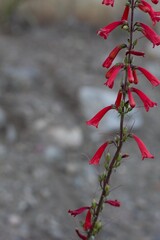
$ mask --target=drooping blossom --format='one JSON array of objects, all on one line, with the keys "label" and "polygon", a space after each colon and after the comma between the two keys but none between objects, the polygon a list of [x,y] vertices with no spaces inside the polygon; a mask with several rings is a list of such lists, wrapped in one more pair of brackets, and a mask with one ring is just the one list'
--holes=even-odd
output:
[{"label": "drooping blossom", "polygon": [[78,209],[74,210],[68,210],[68,213],[72,214],[70,215],[74,217],[75,217],[80,214],[89,209],[91,208],[88,206],[84,206],[86,207],[82,207]]},{"label": "drooping blossom", "polygon": [[159,12],[155,12],[154,15],[156,21],[159,22],[160,20],[160,10]]},{"label": "drooping blossom", "polygon": [[123,20],[127,21],[128,19],[130,7],[129,5],[126,5],[122,16],[121,20]]},{"label": "drooping blossom", "polygon": [[89,230],[92,226],[91,219],[92,217],[91,212],[92,211],[88,210],[85,220],[84,225],[83,223],[83,227],[85,231]]},{"label": "drooping blossom", "polygon": [[145,55],[145,53],[140,51],[130,50],[131,51],[127,51],[126,54],[127,56],[127,54],[131,54],[136,56],[140,56],[144,57]]},{"label": "drooping blossom", "polygon": [[95,165],[99,164],[99,162],[105,150],[108,145],[108,142],[106,142],[100,146],[92,158],[90,159],[89,164],[90,164],[93,165],[91,164]]},{"label": "drooping blossom", "polygon": [[132,134],[132,136],[136,142],[142,155],[142,160],[144,160],[144,158],[154,158],[154,157],[149,151],[141,139],[134,134]]},{"label": "drooping blossom", "polygon": [[151,3],[158,4],[159,0],[150,0],[153,2]]},{"label": "drooping blossom", "polygon": [[149,97],[140,90],[132,87],[131,90],[131,91],[136,93],[142,101],[147,112],[149,111],[149,108],[156,106],[157,106],[157,103],[152,101]]},{"label": "drooping blossom", "polygon": [[132,95],[130,88],[128,90],[128,95],[129,103],[132,108],[134,108],[136,104]]},{"label": "drooping blossom", "polygon": [[114,105],[109,105],[111,106],[108,106],[99,111],[95,116],[86,122],[88,124],[86,125],[91,125],[96,127],[97,129],[98,127],[98,126],[101,120],[106,113],[110,110],[114,108]]},{"label": "drooping blossom", "polygon": [[139,80],[138,79],[137,74],[135,69],[133,69],[133,74],[134,80],[134,84],[138,84]]},{"label": "drooping blossom", "polygon": [[157,21],[159,21],[157,17],[159,14],[159,12],[155,12],[151,5],[144,0],[141,0],[138,5],[139,9],[140,9],[145,12],[149,14],[154,25],[155,25]]},{"label": "drooping blossom", "polygon": [[115,103],[116,108],[118,109],[121,103],[122,95],[122,91],[120,89],[117,95],[117,97]]},{"label": "drooping blossom", "polygon": [[150,82],[153,86],[158,86],[160,84],[160,80],[155,76],[148,71],[148,70],[144,68],[139,66],[140,67],[136,67],[136,69],[137,69],[143,73],[144,75]]},{"label": "drooping blossom", "polygon": [[143,23],[139,22],[137,22],[136,25],[141,27],[140,31],[142,32],[147,39],[153,43],[153,47],[155,47],[155,45],[158,46],[160,45],[160,36],[151,28],[147,25]]},{"label": "drooping blossom", "polygon": [[121,203],[117,200],[107,200],[104,202],[112,206],[116,207],[120,207]]},{"label": "drooping blossom", "polygon": [[109,68],[111,65],[113,61],[121,49],[125,48],[126,46],[126,44],[121,44],[117,46],[110,52],[110,53],[107,58],[104,62],[102,66],[106,68]]},{"label": "drooping blossom", "polygon": [[102,4],[107,5],[111,5],[113,8],[114,4],[114,0],[103,0],[102,3]]},{"label": "drooping blossom", "polygon": [[75,230],[79,238],[83,240],[87,240],[87,237],[80,233],[78,229]]},{"label": "drooping blossom", "polygon": [[[110,73],[110,75],[108,79],[105,83],[104,85],[108,86],[109,88],[113,88],[114,82],[114,81],[116,78],[116,77],[121,69],[124,65],[121,63],[122,64],[115,65],[113,69]],[[106,79],[108,75],[107,76],[108,72],[107,71],[106,75]]]},{"label": "drooping blossom", "polygon": [[131,66],[129,64],[127,67],[128,80],[131,84],[132,83],[134,82],[134,78]]},{"label": "drooping blossom", "polygon": [[112,66],[107,72],[105,76],[107,79],[110,78],[110,77],[114,71],[117,67],[117,63],[116,65]]},{"label": "drooping blossom", "polygon": [[119,21],[116,21],[111,23],[103,28],[100,29],[97,34],[104,38],[105,39],[107,39],[110,33],[111,32],[116,28],[119,26],[124,24],[126,22],[122,20]]}]

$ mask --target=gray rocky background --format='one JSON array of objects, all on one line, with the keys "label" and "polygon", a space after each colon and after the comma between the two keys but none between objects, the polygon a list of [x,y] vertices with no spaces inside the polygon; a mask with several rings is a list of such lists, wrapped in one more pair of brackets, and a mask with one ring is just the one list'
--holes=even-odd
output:
[{"label": "gray rocky background", "polygon": [[[121,14],[117,10],[119,6],[115,9],[102,7],[99,1],[39,0],[25,1],[1,1],[0,68],[0,186],[0,240],[73,240],[77,239],[73,229],[79,225],[80,218],[73,218],[68,216],[67,209],[73,209],[90,204],[91,199],[100,193],[97,184],[97,179],[100,169],[88,165],[88,160],[103,141],[113,136],[118,131],[118,119],[116,115],[108,114],[98,130],[86,126],[85,122],[98,110],[114,101],[118,87],[118,79],[112,92],[103,85],[105,72],[101,65],[106,56],[115,45],[126,39],[126,35],[122,36],[117,29],[106,42],[95,35],[98,28],[109,22],[109,17],[113,19]],[[160,101],[160,87],[153,88],[146,79],[139,74],[140,83],[139,88],[157,102],[159,106],[146,113],[139,101],[132,115],[126,119],[126,124],[143,140],[154,155],[155,159],[141,161],[141,155],[135,143],[131,140],[124,146],[124,151],[131,155],[113,175],[111,187],[112,188],[111,197],[122,201],[122,206],[117,209],[108,206],[103,216],[104,222],[104,232],[98,236],[98,240],[106,239],[111,240],[160,240],[160,138],[160,113],[159,109]],[[140,59],[139,64],[149,70],[160,78],[159,65],[160,48],[152,49],[152,45],[143,39],[140,45],[146,52],[146,58]]]}]

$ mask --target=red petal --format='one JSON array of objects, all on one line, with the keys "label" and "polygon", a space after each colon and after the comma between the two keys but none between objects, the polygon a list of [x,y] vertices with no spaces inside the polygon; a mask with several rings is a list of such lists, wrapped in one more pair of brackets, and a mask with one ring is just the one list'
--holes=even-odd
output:
[{"label": "red petal", "polygon": [[102,154],[103,154],[105,150],[108,145],[108,142],[105,142],[105,143],[101,145],[92,158],[89,162],[89,164],[94,164],[95,165],[99,164],[100,158],[101,160]]},{"label": "red petal", "polygon": [[141,139],[139,138],[134,134],[132,134],[132,136],[136,142],[142,155],[142,160],[145,158],[154,158],[154,157],[149,151]]}]

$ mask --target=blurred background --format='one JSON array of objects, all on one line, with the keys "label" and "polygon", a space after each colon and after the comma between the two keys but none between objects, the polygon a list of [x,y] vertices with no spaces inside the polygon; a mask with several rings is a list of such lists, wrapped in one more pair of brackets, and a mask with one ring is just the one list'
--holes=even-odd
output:
[{"label": "blurred background", "polygon": [[[101,65],[113,47],[126,41],[127,33],[122,34],[118,29],[113,32],[106,41],[96,36],[96,30],[114,20],[118,20],[122,14],[122,8],[118,0],[114,8],[102,6],[100,0],[0,0],[0,137],[0,240],[73,240],[78,239],[73,230],[79,226],[79,218],[73,218],[67,214],[68,209],[74,209],[90,204],[91,199],[100,194],[97,184],[97,178],[101,168],[88,166],[88,161],[99,145],[118,131],[119,122],[118,117],[111,113],[106,115],[98,130],[86,126],[85,121],[92,117],[101,108],[114,102],[119,85],[118,78],[112,91],[103,86],[105,73]],[[108,207],[102,218],[104,219],[104,230],[97,239],[120,240],[160,240],[160,170],[159,155],[160,131],[159,122],[160,116],[159,107],[152,109],[147,114],[138,100],[137,105],[132,115],[127,118],[125,124],[145,142],[151,152],[155,155],[155,159],[141,161],[141,156],[139,150],[133,140],[126,143],[123,151],[131,155],[113,175],[111,186],[111,198],[122,202],[121,208]],[[152,48],[152,44],[143,39],[137,47],[147,53],[145,59],[140,58],[136,63],[148,69],[160,79],[159,69],[160,48]],[[160,102],[160,88],[153,88],[145,78],[139,74],[140,83],[138,87],[151,97],[153,101]],[[149,22],[149,17],[137,11],[137,18]],[[116,62],[121,61],[122,54],[117,57]]]}]

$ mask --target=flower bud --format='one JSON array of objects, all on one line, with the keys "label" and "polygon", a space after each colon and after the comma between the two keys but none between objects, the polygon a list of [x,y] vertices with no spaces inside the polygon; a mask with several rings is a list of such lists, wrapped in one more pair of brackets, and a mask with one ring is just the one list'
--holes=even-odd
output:
[{"label": "flower bud", "polygon": [[97,207],[97,203],[95,199],[93,199],[92,204],[92,208],[95,209]]},{"label": "flower bud", "polygon": [[106,196],[108,195],[110,190],[110,186],[107,184],[105,188],[105,192]]}]

